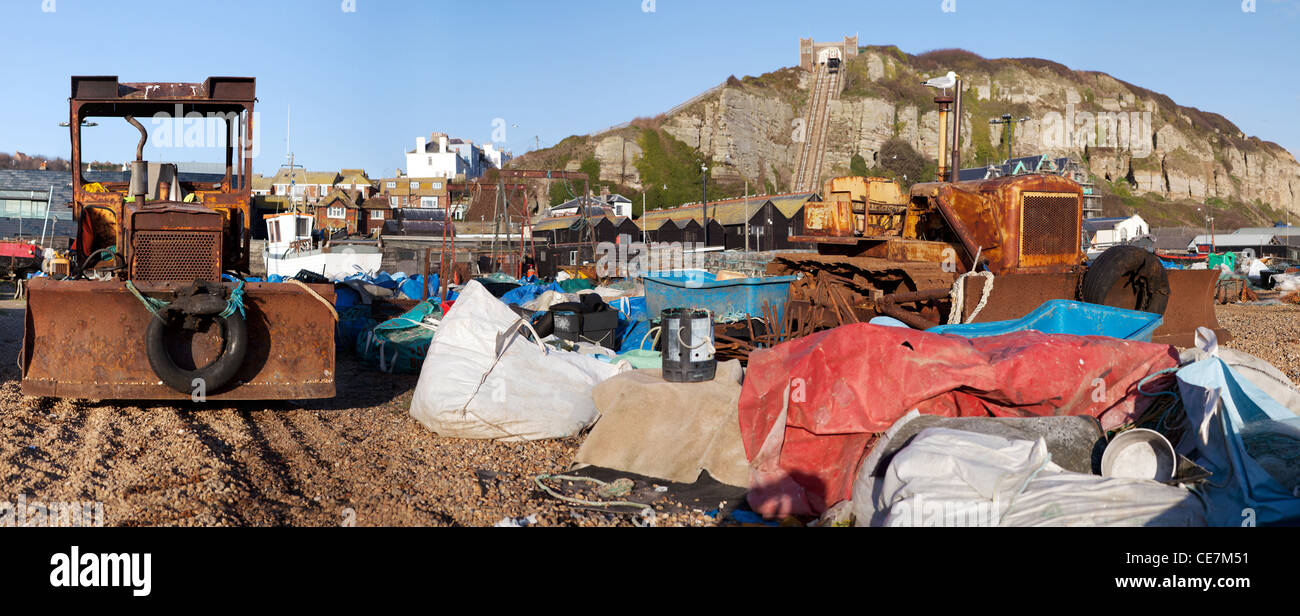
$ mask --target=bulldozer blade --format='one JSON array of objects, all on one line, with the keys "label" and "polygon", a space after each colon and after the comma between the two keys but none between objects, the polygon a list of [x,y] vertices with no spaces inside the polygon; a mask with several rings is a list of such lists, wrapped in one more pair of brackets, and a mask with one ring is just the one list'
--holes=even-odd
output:
[{"label": "bulldozer blade", "polygon": [[1216,270],[1167,270],[1170,287],[1170,296],[1163,323],[1153,336],[1153,341],[1185,348],[1193,346],[1197,327],[1206,327],[1214,331],[1219,342],[1229,342],[1232,338],[1232,334],[1218,323],[1216,313],[1215,293],[1220,272]]},{"label": "bulldozer blade", "polygon": [[[213,391],[182,393],[169,388],[154,374],[146,353],[146,329],[153,314],[119,281],[73,281],[36,278],[28,286],[23,349],[20,355],[23,394],[34,396],[107,400],[165,400],[194,399],[200,393],[212,400],[324,399],[335,396],[335,319],[331,307],[334,295],[332,285],[308,285],[319,297],[296,285],[279,283],[246,283],[244,300],[249,346],[243,365],[229,383]],[[168,340],[173,360],[184,369],[207,365],[221,353],[220,331],[214,324],[206,330]],[[142,294],[166,300],[185,284],[169,282],[137,284]]]},{"label": "bulldozer blade", "polygon": [[[1186,348],[1193,346],[1196,329],[1203,326],[1214,330],[1220,343],[1231,340],[1231,333],[1219,325],[1215,312],[1214,294],[1218,276],[1217,271],[1169,270],[1170,296],[1162,324],[1153,334],[1152,342]],[[1008,274],[996,277],[986,305],[974,318],[974,323],[1016,319],[1025,316],[1046,301],[1054,299],[1077,299],[1081,273],[1061,273],[1057,274]],[[972,276],[965,280],[963,323],[981,301],[985,278]]]}]

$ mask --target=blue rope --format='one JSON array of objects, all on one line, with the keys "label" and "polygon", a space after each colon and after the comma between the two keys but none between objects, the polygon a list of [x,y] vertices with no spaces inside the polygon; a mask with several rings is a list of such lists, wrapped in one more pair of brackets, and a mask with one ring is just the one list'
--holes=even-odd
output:
[{"label": "blue rope", "polygon": [[[227,318],[238,312],[241,317],[245,317],[244,290],[245,281],[239,280],[236,288],[232,290],[225,309],[218,316],[222,318]],[[153,316],[161,316],[158,314],[170,304],[166,301],[145,296],[138,291],[131,281],[126,281],[126,287],[146,308]]]},{"label": "blue rope", "polygon": [[146,308],[149,312],[155,316],[160,316],[159,312],[167,307],[169,303],[160,299],[152,298],[142,295],[129,280],[126,283],[126,287]]},{"label": "blue rope", "polygon": [[1171,390],[1148,393],[1141,388],[1149,381],[1165,374],[1177,372],[1178,368],[1168,368],[1149,375],[1140,380],[1137,386],[1138,392],[1144,396],[1153,397],[1163,396],[1167,395],[1179,399],[1179,395]]},{"label": "blue rope", "polygon": [[245,281],[239,280],[236,288],[232,290],[230,297],[227,302],[227,306],[225,310],[219,314],[220,317],[227,318],[233,315],[236,311],[240,314],[241,318],[245,316],[245,308],[243,298]]},{"label": "blue rope", "polygon": [[1173,398],[1175,402],[1165,409],[1157,423],[1157,427],[1166,430],[1172,430],[1175,426],[1168,425],[1168,420],[1172,411],[1180,406],[1181,402],[1181,398],[1175,389],[1150,393],[1143,390],[1142,387],[1149,381],[1162,375],[1176,372],[1180,369],[1176,367],[1165,369],[1151,374],[1140,380],[1137,386],[1137,390],[1141,395],[1149,397],[1169,396]]}]

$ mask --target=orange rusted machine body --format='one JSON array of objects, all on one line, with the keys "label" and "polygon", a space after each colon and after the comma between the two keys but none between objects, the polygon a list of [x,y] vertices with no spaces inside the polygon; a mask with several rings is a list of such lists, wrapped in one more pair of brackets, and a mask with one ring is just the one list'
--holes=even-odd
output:
[{"label": "orange rusted machine body", "polygon": [[[335,394],[333,285],[244,282],[250,264],[254,78],[216,76],[199,83],[125,83],[111,77],[72,77],[69,122],[72,143],[73,217],[78,229],[68,248],[75,262],[72,275],[32,279],[28,287],[23,350],[20,357],[23,391],[26,395],[98,399],[291,399],[326,398]],[[196,114],[225,129],[225,174],[218,181],[189,181],[170,164],[148,164],[142,157],[148,133],[135,117],[172,121],[179,131],[194,123]],[[82,167],[82,131],[89,118],[123,118],[142,133],[129,181],[92,181]],[[147,345],[157,303],[171,303],[199,289],[228,304],[231,315],[200,312],[187,316],[185,330],[179,337],[174,323],[160,329],[165,354]],[[205,383],[191,392],[160,376],[157,357],[165,356],[177,374],[198,374],[218,360],[229,366],[220,382]],[[235,339],[234,312],[238,312],[239,341]]]},{"label": "orange rusted machine body", "polygon": [[[805,204],[804,234],[790,239],[816,248],[816,252],[779,253],[768,266],[769,274],[804,274],[790,289],[793,312],[826,327],[883,315],[893,316],[915,327],[923,328],[946,322],[952,310],[953,284],[968,271],[992,272],[994,287],[978,312],[987,278],[980,276],[963,277],[962,323],[1019,318],[1051,299],[1081,299],[1083,279],[1088,270],[1081,243],[1082,187],[1061,175],[1034,173],[971,181],[919,183],[906,194],[895,181],[881,178],[843,177],[828,180],[821,201]],[[1212,303],[1217,272],[1168,270],[1169,298],[1163,326],[1155,333],[1154,341],[1189,347],[1197,326],[1214,328],[1223,340],[1230,335],[1217,324]],[[1135,309],[1133,291],[1117,284],[1103,303]]]}]

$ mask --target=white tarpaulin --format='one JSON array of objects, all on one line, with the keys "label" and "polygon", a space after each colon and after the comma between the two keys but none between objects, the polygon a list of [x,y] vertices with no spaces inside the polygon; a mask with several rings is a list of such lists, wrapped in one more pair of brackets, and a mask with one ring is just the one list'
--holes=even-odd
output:
[{"label": "white tarpaulin", "polygon": [[510,440],[531,440],[572,436],[591,424],[599,414],[591,398],[594,385],[619,373],[620,368],[589,356],[556,350],[524,337],[529,328],[523,320],[476,281],[470,281],[445,316],[431,342],[412,400],[409,414],[438,435],[453,437]]},{"label": "white tarpaulin", "polygon": [[870,471],[860,471],[854,486],[853,511],[859,526],[1205,526],[1203,502],[1187,490],[1146,480],[1111,478],[1066,471],[1052,462],[1044,439],[1030,441],[944,428],[926,428],[892,458],[883,477],[872,477]]}]

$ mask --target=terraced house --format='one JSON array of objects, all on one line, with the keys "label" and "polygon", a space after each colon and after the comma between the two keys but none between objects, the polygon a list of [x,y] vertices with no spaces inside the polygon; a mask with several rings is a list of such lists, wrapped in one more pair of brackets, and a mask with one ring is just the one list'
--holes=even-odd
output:
[{"label": "terraced house", "polygon": [[391,217],[391,210],[386,199],[378,195],[367,197],[364,189],[350,190],[340,187],[332,190],[322,199],[311,206],[316,220],[316,228],[330,233],[344,230],[349,234],[368,235],[376,229],[383,227],[385,221]]},{"label": "terraced house", "polygon": [[444,209],[448,206],[449,188],[446,177],[414,177],[401,176],[380,179],[377,183],[377,194],[383,197],[391,208],[421,208]]},{"label": "terraced house", "polygon": [[340,178],[340,173],[331,171],[327,172],[308,171],[298,168],[281,167],[271,181],[271,195],[279,195],[288,196],[300,203],[311,204],[317,203],[331,191]]}]

